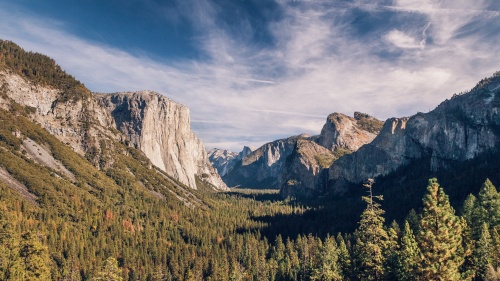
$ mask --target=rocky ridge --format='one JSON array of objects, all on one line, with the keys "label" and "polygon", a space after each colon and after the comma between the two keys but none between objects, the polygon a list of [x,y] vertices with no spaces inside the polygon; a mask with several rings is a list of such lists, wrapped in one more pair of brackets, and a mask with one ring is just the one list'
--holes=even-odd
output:
[{"label": "rocky ridge", "polygon": [[472,159],[478,155],[497,149],[500,142],[500,72],[493,76],[483,80],[469,92],[454,97],[441,103],[437,108],[428,113],[418,113],[410,117],[398,118],[392,118],[386,121],[379,135],[370,143],[362,147],[357,151],[338,160],[329,169],[329,187],[335,193],[343,193],[348,183],[359,183],[369,178],[387,175],[417,159],[423,159],[427,164],[429,170],[435,172],[441,169],[445,169],[450,165]]},{"label": "rocky ridge", "polygon": [[281,193],[286,196],[304,195],[308,196],[321,193],[325,189],[327,178],[327,168],[340,157],[356,150],[361,146],[373,140],[381,127],[382,122],[366,114],[356,112],[353,118],[340,113],[334,113],[328,116],[320,135],[312,136],[305,134],[275,141],[265,144],[234,164],[234,168],[230,170],[223,176],[223,180],[230,186],[238,186],[260,188],[272,188],[281,189]]},{"label": "rocky ridge", "polygon": [[218,172],[221,177],[227,174],[234,166],[238,160],[241,160],[253,151],[254,149],[248,146],[244,146],[243,150],[238,154],[228,150],[224,150],[216,148],[212,149],[208,152],[209,161],[210,161],[214,168],[216,168]]},{"label": "rocky ridge", "polygon": [[190,129],[189,110],[185,107],[170,100],[156,93],[147,91],[106,95],[87,92],[74,99],[65,99],[63,90],[34,83],[7,69],[0,70],[0,91],[3,98],[0,106],[5,109],[9,109],[9,100],[32,109],[31,115],[33,120],[81,155],[85,155],[96,166],[102,168],[109,167],[114,161],[105,153],[111,149],[114,141],[123,141],[142,150],[150,159],[152,163],[169,175],[192,188],[196,188],[196,176],[220,190],[225,190],[227,187],[210,163],[203,144]]}]

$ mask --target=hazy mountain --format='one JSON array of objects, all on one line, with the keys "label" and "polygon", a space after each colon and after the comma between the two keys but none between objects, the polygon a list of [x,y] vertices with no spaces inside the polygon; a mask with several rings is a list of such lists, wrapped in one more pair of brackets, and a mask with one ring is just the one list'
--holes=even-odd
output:
[{"label": "hazy mountain", "polygon": [[211,163],[214,168],[216,168],[220,176],[224,176],[233,168],[237,161],[241,160],[253,151],[254,149],[245,145],[243,149],[240,153],[235,153],[228,150],[224,150],[216,148],[212,149],[208,152],[208,156]]},{"label": "hazy mountain", "polygon": [[363,145],[373,140],[381,127],[382,122],[366,114],[356,112],[353,118],[340,113],[334,113],[328,116],[320,135],[312,136],[305,134],[275,141],[265,144],[234,164],[233,168],[227,171],[223,176],[223,180],[230,186],[282,189],[283,195],[309,195],[321,193],[327,179],[324,172],[334,161],[343,155],[353,152]]}]

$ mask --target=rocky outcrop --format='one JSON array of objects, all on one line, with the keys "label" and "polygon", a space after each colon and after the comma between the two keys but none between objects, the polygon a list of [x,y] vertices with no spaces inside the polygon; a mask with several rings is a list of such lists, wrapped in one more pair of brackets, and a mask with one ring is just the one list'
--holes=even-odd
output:
[{"label": "rocky outcrop", "polygon": [[33,109],[31,116],[39,124],[63,142],[69,145],[79,154],[87,156],[91,161],[94,156],[93,164],[101,168],[106,168],[112,164],[113,159],[106,159],[105,150],[102,146],[111,145],[113,141],[121,141],[138,148],[143,151],[153,164],[171,176],[192,188],[196,188],[196,176],[220,190],[225,190],[227,187],[210,163],[203,144],[190,129],[189,109],[156,93],[147,91],[129,93],[107,94],[93,94],[89,92],[75,99],[66,99],[62,90],[36,84],[8,70],[2,70],[0,74],[0,87],[2,98],[1,106],[8,109],[10,100]]},{"label": "rocky outcrop", "polygon": [[286,163],[287,157],[293,153],[296,147],[297,140],[310,138],[310,135],[303,134],[298,136],[278,140],[265,144],[251,153],[236,162],[231,170],[227,174],[223,176],[223,180],[230,186],[238,186],[256,188],[272,188],[276,189],[280,188],[282,181],[282,176]]},{"label": "rocky outcrop", "polygon": [[209,160],[214,168],[216,169],[221,177],[225,175],[234,166],[236,157],[238,156],[238,154],[228,150],[218,149],[219,148],[215,148],[208,151],[208,156]]},{"label": "rocky outcrop", "polygon": [[376,137],[382,126],[382,122],[366,114],[355,112],[353,118],[340,113],[334,113],[328,116],[325,124],[318,139],[318,143],[322,146],[334,151],[340,149],[345,149],[351,151],[356,151],[363,145],[372,141]]},{"label": "rocky outcrop", "polygon": [[357,150],[362,146],[372,141],[380,130],[383,123],[375,118],[363,113],[355,112],[353,118],[340,113],[334,113],[329,115],[323,128],[320,135],[312,138],[306,142],[305,140],[298,142],[294,154],[288,159],[285,172],[283,174],[281,189],[281,195],[288,196],[311,197],[324,193],[328,180],[328,169],[336,160],[345,155]]},{"label": "rocky outcrop", "polygon": [[157,93],[148,91],[139,92],[133,92],[97,95],[98,104],[112,117],[113,123],[108,125],[115,126],[123,135],[125,141],[143,151],[153,164],[170,175],[192,188],[196,188],[196,175],[203,180],[221,189],[226,189],[226,186],[210,163],[204,145],[190,129],[190,120],[189,109]]},{"label": "rocky outcrop", "polygon": [[452,163],[462,162],[473,158],[478,155],[498,148],[500,140],[500,72],[492,77],[483,80],[473,89],[467,93],[460,95],[455,95],[451,100],[447,100],[429,113],[419,113],[408,118],[393,118],[386,121],[380,134],[369,144],[362,147],[356,152],[339,159],[329,169],[330,188],[337,193],[345,192],[346,183],[359,183],[369,178],[386,175],[407,164],[414,159],[429,159],[428,167],[432,172],[445,168]]},{"label": "rocky outcrop", "polygon": [[237,154],[228,150],[224,150],[216,148],[210,150],[208,153],[209,160],[212,165],[218,172],[221,177],[225,176],[229,171],[233,168],[237,161],[241,160],[252,152],[254,149],[248,146],[244,146],[243,150]]},{"label": "rocky outcrop", "polygon": [[311,140],[305,139],[299,139],[296,144],[296,148],[292,154],[288,157],[283,176],[280,192],[284,197],[294,196],[299,197],[321,194],[325,185],[325,172],[330,165],[338,158],[335,153]]}]

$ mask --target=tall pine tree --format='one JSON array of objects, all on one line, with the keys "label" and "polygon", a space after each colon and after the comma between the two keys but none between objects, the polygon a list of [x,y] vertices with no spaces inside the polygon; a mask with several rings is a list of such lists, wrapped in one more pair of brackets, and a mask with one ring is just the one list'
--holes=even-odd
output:
[{"label": "tall pine tree", "polygon": [[421,280],[420,274],[421,270],[420,261],[421,263],[421,252],[419,248],[412,230],[408,221],[405,221],[405,225],[402,238],[401,239],[400,248],[398,252],[397,265],[397,274],[398,280],[405,281],[410,281]]},{"label": "tall pine tree", "polygon": [[464,251],[462,245],[462,231],[466,225],[464,219],[455,215],[454,209],[450,205],[448,196],[444,192],[439,186],[437,179],[430,179],[426,194],[423,199],[424,206],[420,223],[420,233],[418,237],[418,242],[423,255],[422,266],[422,276],[424,280],[440,280],[444,281],[463,280],[467,277],[460,274],[459,269],[464,261]]},{"label": "tall pine tree", "polygon": [[373,179],[369,179],[365,186],[368,190],[369,195],[361,197],[367,204],[366,209],[362,213],[360,222],[355,234],[356,242],[354,247],[355,263],[355,268],[356,274],[360,280],[383,280],[385,277],[385,262],[386,258],[384,254],[387,245],[388,235],[383,226],[385,220],[383,217],[384,211],[380,208],[380,204],[374,200],[383,200],[382,196],[374,196],[372,189],[374,183]]}]

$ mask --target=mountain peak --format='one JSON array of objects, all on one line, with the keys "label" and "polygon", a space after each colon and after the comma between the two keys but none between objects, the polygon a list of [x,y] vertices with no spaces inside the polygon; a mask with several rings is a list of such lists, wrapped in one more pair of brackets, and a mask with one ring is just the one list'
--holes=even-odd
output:
[{"label": "mountain peak", "polygon": [[351,151],[355,151],[365,144],[371,142],[381,129],[383,123],[375,118],[363,113],[355,112],[355,113],[353,118],[341,113],[333,113],[329,115],[319,137],[318,143],[323,146],[333,151],[339,149],[346,149]]}]

